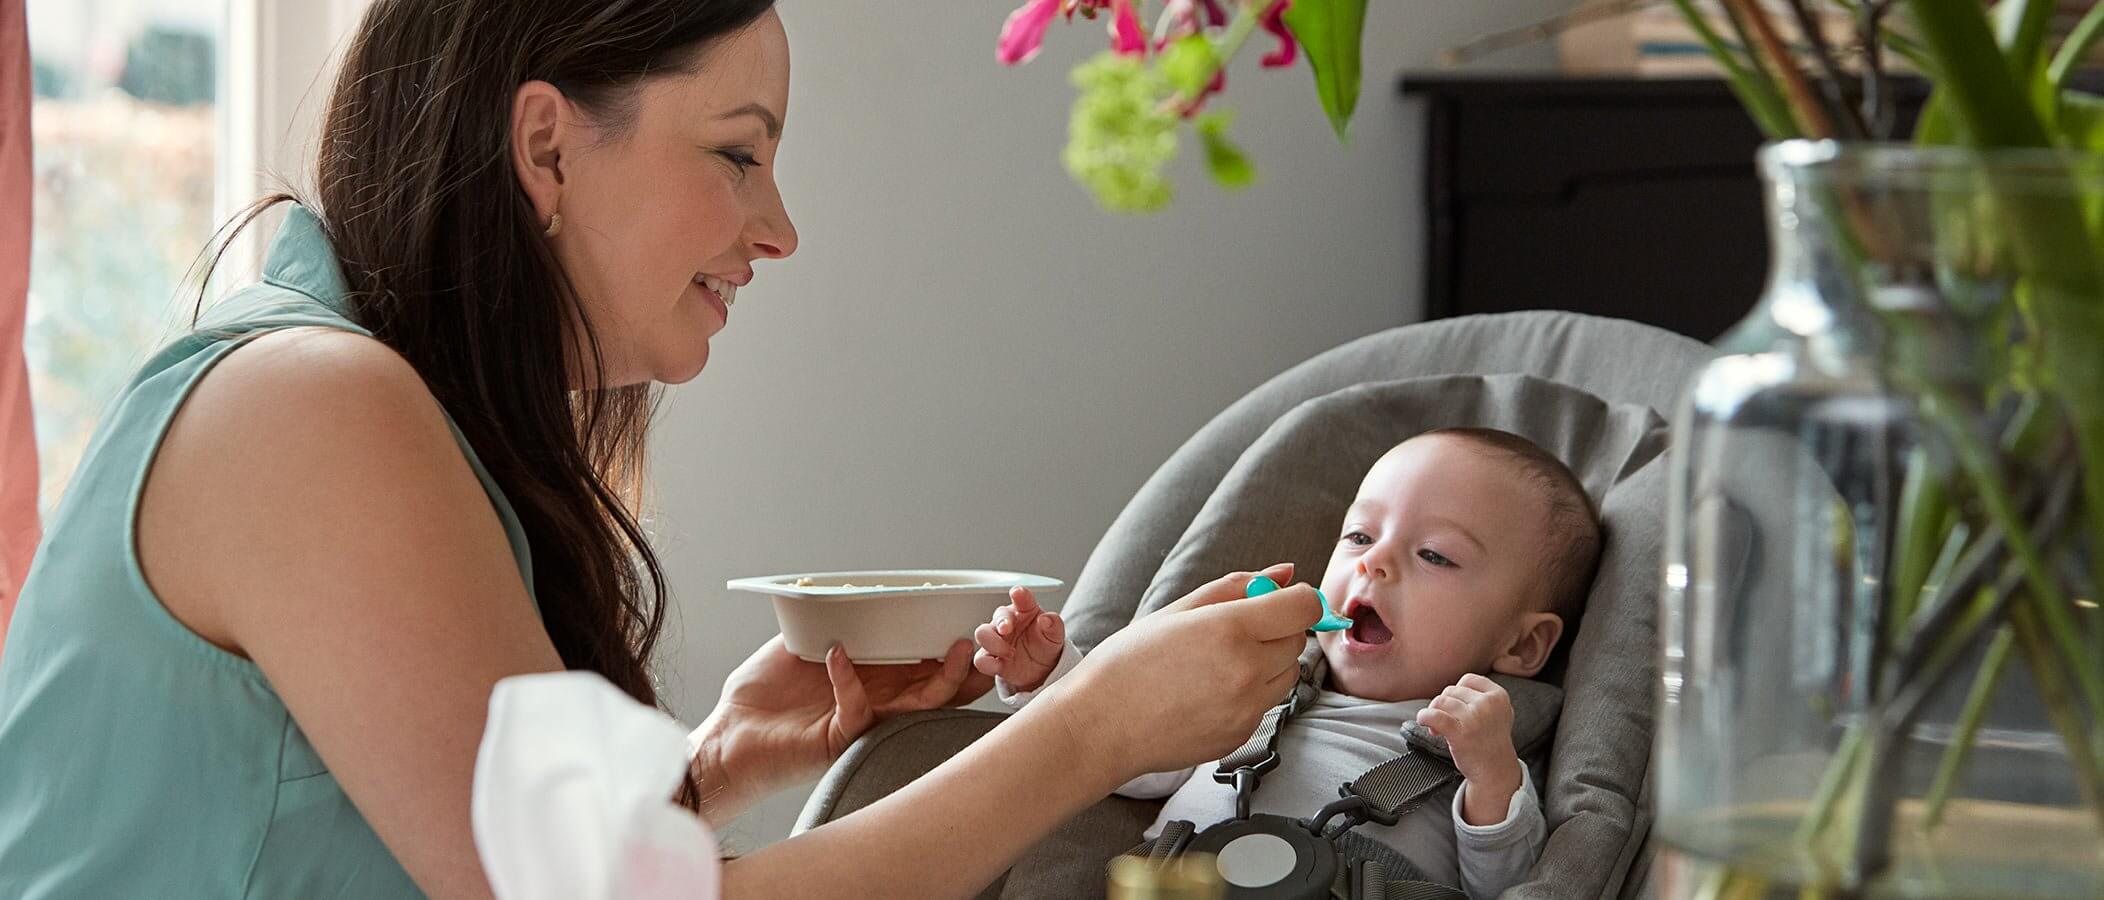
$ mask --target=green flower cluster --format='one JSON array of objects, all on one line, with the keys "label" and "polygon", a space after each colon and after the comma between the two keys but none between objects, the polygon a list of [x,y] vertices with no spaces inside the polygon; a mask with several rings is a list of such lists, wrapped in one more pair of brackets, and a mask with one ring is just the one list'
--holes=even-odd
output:
[{"label": "green flower cluster", "polygon": [[1173,188],[1162,170],[1177,154],[1179,118],[1170,106],[1176,90],[1168,78],[1139,59],[1106,52],[1074,69],[1070,78],[1079,92],[1071,114],[1068,143],[1061,158],[1070,175],[1090,189],[1104,209],[1125,212],[1147,212],[1162,209],[1173,199]]}]

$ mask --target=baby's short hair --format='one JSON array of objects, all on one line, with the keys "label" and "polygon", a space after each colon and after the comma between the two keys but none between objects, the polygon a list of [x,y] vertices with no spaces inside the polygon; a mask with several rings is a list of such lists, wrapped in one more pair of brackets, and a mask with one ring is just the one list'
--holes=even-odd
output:
[{"label": "baby's short hair", "polygon": [[1543,490],[1550,509],[1549,530],[1554,543],[1541,565],[1547,591],[1538,608],[1557,614],[1572,628],[1583,611],[1597,567],[1604,539],[1597,508],[1581,482],[1562,460],[1524,437],[1498,429],[1475,427],[1452,427],[1429,431],[1417,437],[1450,436],[1503,456]]}]

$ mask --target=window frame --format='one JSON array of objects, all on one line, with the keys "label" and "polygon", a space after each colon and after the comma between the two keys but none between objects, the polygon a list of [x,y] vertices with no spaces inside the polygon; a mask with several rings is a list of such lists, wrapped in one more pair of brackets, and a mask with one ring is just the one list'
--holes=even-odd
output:
[{"label": "window frame", "polygon": [[[320,122],[337,62],[370,0],[225,0],[224,38],[219,81],[219,148],[215,186],[214,221],[224,224],[262,194],[288,186],[298,191],[309,191]],[[268,237],[282,220],[283,210],[274,210],[237,238],[222,262],[218,284],[239,285],[259,276]]]}]

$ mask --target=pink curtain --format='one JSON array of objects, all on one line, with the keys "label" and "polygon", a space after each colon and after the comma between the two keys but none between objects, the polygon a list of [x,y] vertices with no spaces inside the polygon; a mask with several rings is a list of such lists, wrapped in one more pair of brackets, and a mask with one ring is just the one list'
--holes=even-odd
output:
[{"label": "pink curtain", "polygon": [[23,343],[29,276],[32,204],[30,61],[24,0],[0,0],[0,647],[4,647],[8,623],[39,537],[38,509],[38,468]]}]

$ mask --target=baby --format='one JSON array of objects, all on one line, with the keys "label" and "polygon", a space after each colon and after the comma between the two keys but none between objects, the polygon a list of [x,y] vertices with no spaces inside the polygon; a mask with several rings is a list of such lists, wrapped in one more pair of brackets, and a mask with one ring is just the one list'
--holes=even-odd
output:
[{"label": "baby", "polygon": [[[1462,781],[1390,826],[1363,824],[1356,832],[1394,847],[1428,877],[1480,898],[1494,897],[1524,877],[1541,851],[1547,834],[1536,788],[1514,745],[1512,700],[1486,673],[1528,678],[1541,671],[1589,590],[1602,542],[1595,506],[1565,464],[1522,437],[1491,429],[1457,428],[1425,433],[1394,447],[1370,468],[1345,516],[1321,588],[1339,613],[1353,622],[1348,630],[1319,635],[1330,678],[1309,708],[1286,722],[1279,734],[1280,767],[1264,777],[1251,812],[1306,818],[1337,796],[1337,786],[1404,752],[1403,726],[1412,720],[1446,741]],[[1079,663],[1057,614],[1043,611],[1027,591],[1018,589],[992,622],[977,629],[979,671],[996,676],[1000,698],[1017,708]],[[1209,767],[1140,777],[1119,790],[1121,796],[1169,800],[1146,836],[1151,840],[1170,821],[1189,820],[1202,829],[1234,816],[1235,789],[1216,782]]]}]

